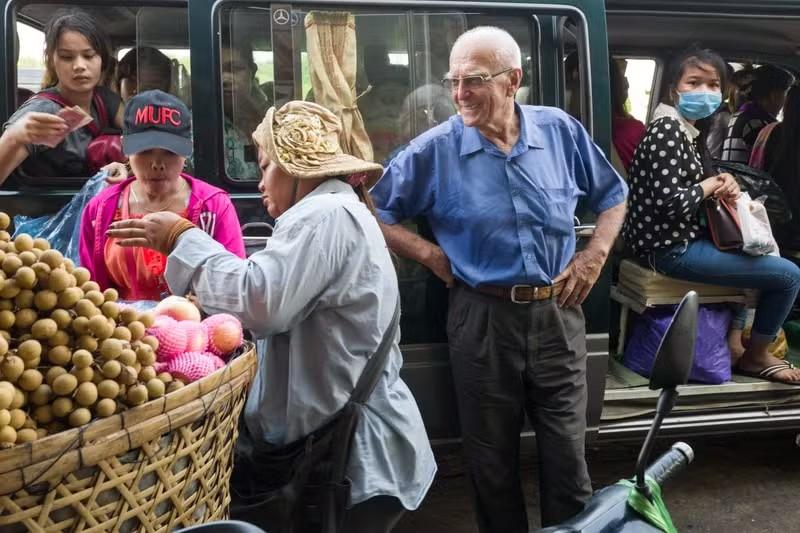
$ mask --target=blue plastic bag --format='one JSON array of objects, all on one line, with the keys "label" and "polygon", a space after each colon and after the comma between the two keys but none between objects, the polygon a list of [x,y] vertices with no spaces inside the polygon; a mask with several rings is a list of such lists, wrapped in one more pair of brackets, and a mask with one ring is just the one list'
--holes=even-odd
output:
[{"label": "blue plastic bag", "polygon": [[19,215],[14,217],[14,236],[25,232],[35,238],[45,238],[50,244],[51,248],[58,250],[67,258],[71,259],[75,264],[79,266],[79,246],[81,217],[84,209],[91,199],[106,186],[107,171],[100,171],[88,180],[80,190],[72,199],[54,215],[47,215],[39,217],[31,217]]},{"label": "blue plastic bag", "polygon": [[[732,310],[725,304],[718,305],[702,305],[699,309],[695,357],[689,376],[690,381],[711,384],[719,384],[731,380],[731,353],[726,339],[732,316]],[[659,306],[646,310],[635,322],[625,350],[624,365],[635,372],[646,377],[650,376],[656,352],[672,318],[677,306]]]}]

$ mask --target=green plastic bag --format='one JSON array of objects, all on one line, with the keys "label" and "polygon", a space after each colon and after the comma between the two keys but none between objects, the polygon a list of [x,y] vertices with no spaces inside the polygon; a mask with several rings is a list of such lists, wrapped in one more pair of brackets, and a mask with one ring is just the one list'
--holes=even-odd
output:
[{"label": "green plastic bag", "polygon": [[652,495],[652,501],[635,489],[635,482],[628,480],[621,480],[617,483],[631,488],[630,489],[627,504],[638,513],[649,523],[655,527],[666,533],[678,533],[674,525],[662,498],[661,489],[657,482],[647,475],[645,481]]}]

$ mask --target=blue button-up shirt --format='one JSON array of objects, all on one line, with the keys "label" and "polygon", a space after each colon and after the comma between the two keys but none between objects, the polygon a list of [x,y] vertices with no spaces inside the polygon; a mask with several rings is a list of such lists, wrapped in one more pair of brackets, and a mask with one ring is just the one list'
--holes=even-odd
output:
[{"label": "blue button-up shirt", "polygon": [[415,138],[390,164],[381,179],[371,191],[379,217],[384,223],[395,224],[415,216],[426,216],[436,239],[451,262],[453,275],[472,286],[525,284],[546,285],[565,269],[575,252],[574,216],[577,203],[583,197],[586,206],[597,214],[621,203],[626,199],[627,186],[579,122],[557,108],[516,105],[516,112],[520,119],[519,139],[509,154],[505,154],[473,127],[465,127],[459,115]]}]

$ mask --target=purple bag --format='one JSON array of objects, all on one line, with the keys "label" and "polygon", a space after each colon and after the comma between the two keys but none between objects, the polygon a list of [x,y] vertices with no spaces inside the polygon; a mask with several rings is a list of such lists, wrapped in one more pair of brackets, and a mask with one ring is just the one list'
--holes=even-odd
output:
[{"label": "purple bag", "polygon": [[[727,340],[727,335],[732,316],[731,308],[724,304],[701,305],[699,309],[695,357],[689,377],[690,381],[712,384],[719,384],[731,380],[731,358]],[[678,306],[658,306],[646,310],[635,322],[625,350],[623,365],[643,376],[649,377],[657,350],[675,311]]]}]

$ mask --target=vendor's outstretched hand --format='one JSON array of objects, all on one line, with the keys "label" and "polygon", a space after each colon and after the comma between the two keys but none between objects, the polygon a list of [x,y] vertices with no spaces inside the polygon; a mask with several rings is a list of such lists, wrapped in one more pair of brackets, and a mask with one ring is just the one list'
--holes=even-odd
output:
[{"label": "vendor's outstretched hand", "polygon": [[176,213],[164,211],[148,214],[140,219],[130,219],[122,220],[112,223],[107,233],[108,237],[118,239],[118,244],[122,246],[151,248],[165,255],[170,254],[172,245],[171,238],[172,230],[175,224],[184,220]]}]

